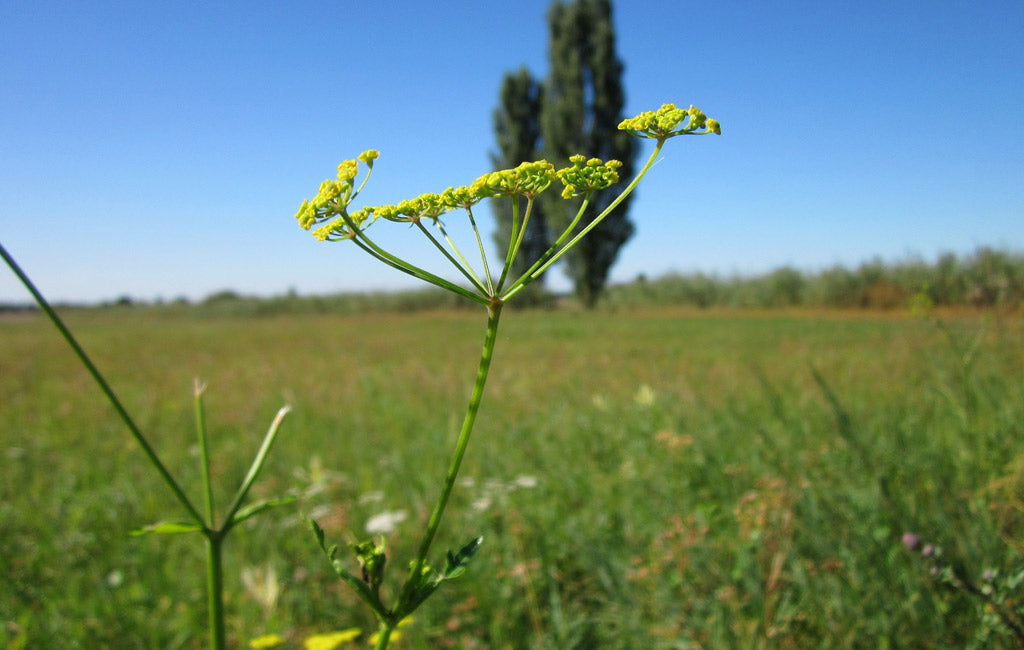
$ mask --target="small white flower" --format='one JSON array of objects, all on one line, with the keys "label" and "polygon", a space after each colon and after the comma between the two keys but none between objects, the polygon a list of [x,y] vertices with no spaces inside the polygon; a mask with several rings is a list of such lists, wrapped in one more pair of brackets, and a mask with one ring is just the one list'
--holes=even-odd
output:
[{"label": "small white flower", "polygon": [[485,511],[490,507],[492,503],[492,499],[488,496],[484,496],[473,501],[472,506],[473,509],[479,511]]},{"label": "small white flower", "polygon": [[537,486],[538,480],[536,476],[522,475],[516,477],[513,482],[516,487],[527,489],[531,489]]},{"label": "small white flower", "polygon": [[372,535],[381,534],[388,534],[394,531],[398,524],[404,521],[407,517],[407,512],[402,509],[397,511],[386,511],[378,514],[368,519],[365,525],[366,532]]},{"label": "small white flower", "polygon": [[113,589],[118,587],[123,584],[124,578],[124,574],[119,570],[114,570],[109,573],[106,577],[106,582],[108,586]]}]

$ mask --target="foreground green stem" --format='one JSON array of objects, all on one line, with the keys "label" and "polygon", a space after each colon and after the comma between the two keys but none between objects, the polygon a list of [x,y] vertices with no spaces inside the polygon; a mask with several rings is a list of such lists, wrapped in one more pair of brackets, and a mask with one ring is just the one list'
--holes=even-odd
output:
[{"label": "foreground green stem", "polygon": [[378,632],[378,639],[375,645],[375,650],[386,650],[390,641],[391,634],[394,628],[392,623],[388,622],[382,624]]},{"label": "foreground green stem", "polygon": [[30,293],[40,307],[49,318],[98,385],[130,432],[155,468],[196,524],[205,525],[204,518],[188,498],[178,483],[168,471],[105,379],[66,326],[33,283],[4,248],[0,244],[0,255]]},{"label": "foreground green stem", "polygon": [[224,537],[220,531],[208,530],[205,533],[207,552],[207,586],[210,644],[211,650],[224,650],[226,646],[226,640],[223,589],[222,547]]},{"label": "foreground green stem", "polygon": [[[196,379],[194,390],[196,422],[206,517],[202,516],[158,457],[105,379],[63,322],[33,283],[7,251],[0,244],[0,255],[31,294],[99,386],[146,455],[194,521],[195,527],[188,530],[200,531],[206,540],[207,556],[207,589],[210,647],[214,650],[225,650],[226,642],[222,549],[225,537],[233,526],[262,510],[282,502],[263,502],[249,512],[239,516],[239,510],[264,462],[284,417],[289,410],[287,406],[279,410],[231,506],[223,524],[219,528],[216,521],[210,467],[204,405],[202,397],[205,386]],[[183,532],[179,524],[172,524],[173,532]],[[160,532],[161,524],[150,528],[155,532]]]},{"label": "foreground green stem", "polygon": [[207,596],[210,646],[211,650],[222,650],[226,647],[224,618],[223,591],[222,548],[223,537],[216,524],[212,486],[210,478],[210,467],[204,405],[203,400],[204,385],[197,379],[194,386],[196,425],[200,457],[200,465],[203,482],[207,522],[202,532],[206,541]]},{"label": "foreground green stem", "polygon": [[[464,421],[450,465],[444,481],[443,488],[429,520],[427,529],[411,568],[409,580],[399,602],[399,610],[407,601],[426,562],[426,558],[438,529],[452,491],[471,436],[475,421],[481,402],[489,370],[498,329],[502,306],[500,300],[495,300],[489,305],[487,328],[476,379],[473,388]],[[390,628],[381,632],[382,638],[390,633]],[[377,648],[387,648],[386,640],[383,645],[378,644]]]}]

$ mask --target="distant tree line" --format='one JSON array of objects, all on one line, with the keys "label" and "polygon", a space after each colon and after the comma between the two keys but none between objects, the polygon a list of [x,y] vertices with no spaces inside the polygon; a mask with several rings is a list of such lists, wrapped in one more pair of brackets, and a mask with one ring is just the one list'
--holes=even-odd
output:
[{"label": "distant tree line", "polygon": [[967,256],[945,253],[932,263],[917,259],[888,264],[877,258],[852,269],[836,266],[817,272],[804,272],[790,266],[781,267],[769,273],[755,276],[722,276],[699,273],[687,274],[672,274],[649,280],[642,276],[633,282],[610,287],[605,298],[608,304],[619,306],[642,305],[678,305],[702,308],[716,307],[763,308],[807,307],[882,309],[941,306],[998,307],[1017,308],[1024,304],[1024,254],[984,247]]},{"label": "distant tree line", "polygon": [[[838,265],[818,272],[805,272],[788,266],[757,276],[724,276],[700,273],[666,275],[651,280],[642,275],[632,282],[609,286],[598,303],[611,308],[671,306],[706,308],[785,308],[796,307],[882,310],[921,307],[961,307],[1018,309],[1024,306],[1024,254],[984,247],[967,256],[945,253],[932,263],[919,259],[889,263],[876,258],[851,269]],[[353,314],[370,312],[401,313],[472,308],[476,305],[440,289],[420,289],[396,291],[354,292],[302,297],[293,291],[274,297],[245,296],[230,290],[218,291],[193,304],[184,298],[152,303],[123,297],[90,307],[105,309],[153,309],[210,316],[255,317],[294,313]],[[578,297],[544,293],[534,305],[555,308],[580,302]],[[0,304],[0,314],[36,311],[33,304]],[[60,305],[64,308],[91,308],[84,305]]]}]

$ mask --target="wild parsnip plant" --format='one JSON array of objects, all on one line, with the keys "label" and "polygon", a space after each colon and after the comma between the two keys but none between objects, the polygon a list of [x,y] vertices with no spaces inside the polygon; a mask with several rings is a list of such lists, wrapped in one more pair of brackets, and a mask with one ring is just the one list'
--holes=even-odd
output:
[{"label": "wild parsnip plant", "polygon": [[[480,304],[487,312],[487,324],[478,369],[463,422],[442,486],[404,583],[390,604],[382,593],[387,556],[383,538],[349,543],[361,570],[357,576],[336,556],[337,546],[327,544],[323,530],[314,522],[310,522],[318,541],[337,573],[372,608],[378,622],[375,648],[387,648],[393,633],[442,583],[460,576],[483,540],[478,535],[456,551],[447,551],[443,569],[434,566],[427,560],[458,475],[477,418],[493,354],[503,306],[577,244],[629,195],[645,176],[669,139],[682,135],[721,134],[719,123],[692,105],[686,110],[667,103],[656,111],[649,111],[622,122],[618,127],[635,136],[655,140],[655,146],[645,165],[603,212],[588,223],[580,223],[592,196],[618,183],[620,161],[572,156],[569,166],[559,169],[547,161],[525,162],[515,168],[485,174],[467,186],[451,187],[440,193],[430,193],[397,203],[350,210],[350,205],[365,186],[380,153],[372,149],[339,164],[337,178],[323,181],[315,198],[303,202],[295,218],[321,241],[349,241],[386,265]],[[557,181],[561,182],[563,200],[580,200],[576,217],[537,260],[520,277],[510,277],[537,197]],[[401,258],[378,245],[367,230],[379,220],[409,224],[417,229],[469,285],[458,284]],[[472,209],[485,199],[512,201],[513,224],[502,265],[492,269]],[[480,267],[472,265],[448,234],[441,216],[460,209],[465,211],[476,240]],[[361,161],[367,169],[358,185]]]},{"label": "wild parsnip plant", "polygon": [[206,386],[197,379],[194,383],[194,402],[204,511],[199,510],[180,483],[166,466],[98,368],[42,294],[5,248],[0,244],[0,255],[30,293],[95,381],[158,474],[182,506],[188,517],[187,521],[163,521],[135,530],[133,535],[199,533],[204,538],[206,550],[206,581],[210,648],[221,650],[226,647],[223,568],[223,545],[230,531],[243,522],[272,507],[293,501],[294,497],[261,500],[245,504],[251,489],[264,464],[289,408],[285,405],[277,412],[247,472],[223,516],[218,519],[211,480],[208,440],[203,396]]}]

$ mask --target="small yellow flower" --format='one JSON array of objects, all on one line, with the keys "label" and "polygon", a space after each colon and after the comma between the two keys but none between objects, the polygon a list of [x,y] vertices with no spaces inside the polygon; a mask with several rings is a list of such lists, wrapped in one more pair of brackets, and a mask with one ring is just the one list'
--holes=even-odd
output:
[{"label": "small yellow flower", "polygon": [[368,165],[372,165],[372,162],[378,158],[379,158],[379,151],[371,149],[363,152],[358,156],[358,160],[362,161]]},{"label": "small yellow flower", "polygon": [[[337,179],[328,179],[322,182],[316,196],[310,200],[304,200],[295,216],[301,228],[308,230],[314,225],[322,223],[334,217],[342,214],[352,199],[354,190],[353,180],[358,174],[358,162],[354,160],[345,160],[338,167]],[[330,228],[321,228],[313,233],[320,239],[329,239],[325,233],[331,232]],[[361,155],[367,156],[368,151]]]},{"label": "small yellow flower", "polygon": [[339,164],[337,177],[339,181],[350,181],[356,177],[358,173],[358,164],[356,160],[346,160]]},{"label": "small yellow flower", "polygon": [[342,644],[353,640],[359,637],[361,633],[360,628],[351,628],[346,630],[314,635],[307,638],[304,642],[304,646],[305,650],[333,650]]},{"label": "small yellow flower", "polygon": [[268,634],[250,640],[249,645],[250,648],[272,648],[282,644],[286,641],[284,638],[277,634]]},{"label": "small yellow flower", "polygon": [[316,217],[314,209],[307,199],[303,201],[295,216],[299,223],[300,227],[307,230],[315,223]]},{"label": "small yellow flower", "polygon": [[554,166],[544,160],[531,162],[525,162],[513,169],[501,170],[479,177],[472,187],[477,189],[478,195],[482,197],[501,196],[516,196],[523,195],[531,198],[543,191],[555,180]]},{"label": "small yellow flower", "polygon": [[708,119],[701,110],[692,105],[687,109],[681,109],[672,104],[665,104],[657,111],[646,111],[634,117],[622,121],[617,128],[625,130],[638,137],[651,138],[662,140],[679,135],[690,134],[703,134],[710,133],[721,134],[721,127],[717,120]]},{"label": "small yellow flower", "polygon": [[341,195],[345,188],[345,184],[341,181],[337,180],[328,179],[323,181],[318,190],[318,198],[322,198],[328,200],[335,198]]},{"label": "small yellow flower", "polygon": [[481,192],[482,184],[475,184],[471,186],[461,186],[456,188],[450,187],[441,194],[442,199],[447,208],[451,209],[460,208],[469,209],[484,198]]},{"label": "small yellow flower", "polygon": [[582,155],[574,155],[569,159],[574,165],[557,171],[556,175],[565,187],[561,197],[567,199],[580,195],[607,188],[619,180],[617,169],[622,166],[621,161],[611,160],[604,162],[596,158],[587,159]]}]

